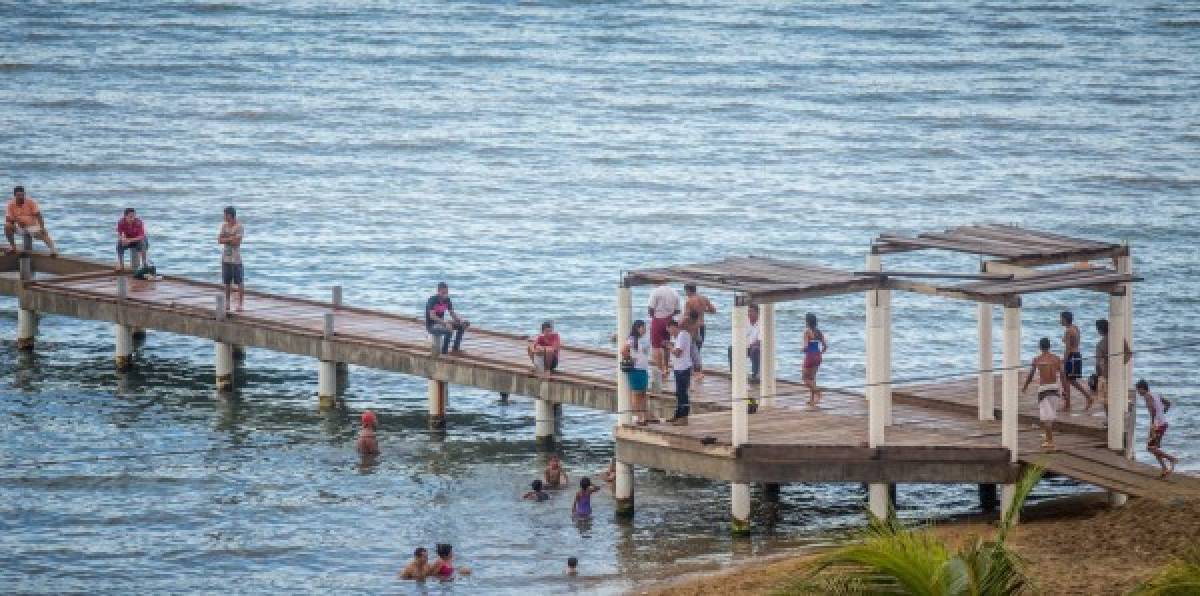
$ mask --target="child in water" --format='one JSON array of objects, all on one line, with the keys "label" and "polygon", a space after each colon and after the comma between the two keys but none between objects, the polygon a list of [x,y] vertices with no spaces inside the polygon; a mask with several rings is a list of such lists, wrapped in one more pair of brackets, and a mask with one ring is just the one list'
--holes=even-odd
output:
[{"label": "child in water", "polygon": [[549,459],[544,471],[544,486],[553,489],[564,488],[568,480],[567,474],[562,466],[561,459],[556,455],[552,455]]},{"label": "child in water", "polygon": [[357,444],[357,450],[362,456],[377,455],[380,453],[375,432],[377,424],[376,415],[370,410],[365,410],[361,417],[361,429]]},{"label": "child in water", "polygon": [[580,489],[575,496],[572,509],[572,516],[579,518],[587,518],[591,516],[592,512],[590,498],[592,494],[599,491],[599,488],[593,486],[589,477],[583,477],[580,481]]},{"label": "child in water", "polygon": [[546,492],[544,490],[542,481],[534,479],[531,484],[531,490],[525,493],[522,498],[525,500],[530,500],[538,502],[542,502],[548,500],[551,496]]},{"label": "child in water", "polygon": [[[454,554],[453,556],[452,545],[445,543],[436,544],[436,552],[439,558],[428,566],[428,575],[434,577],[441,579],[449,579],[453,577],[456,571],[453,562]],[[470,575],[470,570],[465,567],[458,567],[457,574],[465,576]]]}]

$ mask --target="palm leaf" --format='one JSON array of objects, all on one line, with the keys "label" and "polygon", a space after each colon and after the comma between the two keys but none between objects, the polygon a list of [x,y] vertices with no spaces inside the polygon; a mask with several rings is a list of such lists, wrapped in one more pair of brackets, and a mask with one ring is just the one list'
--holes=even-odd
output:
[{"label": "palm leaf", "polygon": [[1200,548],[1193,548],[1182,556],[1172,561],[1162,568],[1154,577],[1140,585],[1131,593],[1135,596],[1183,596],[1200,594]]}]

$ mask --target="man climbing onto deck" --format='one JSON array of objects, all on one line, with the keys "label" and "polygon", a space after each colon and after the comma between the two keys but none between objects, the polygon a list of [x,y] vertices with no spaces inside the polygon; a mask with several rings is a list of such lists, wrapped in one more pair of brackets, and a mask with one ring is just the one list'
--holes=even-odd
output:
[{"label": "man climbing onto deck", "polygon": [[[127,250],[139,256],[142,264],[146,264],[146,255],[149,248],[143,221],[138,217],[134,208],[126,208],[121,219],[117,223],[116,230],[118,238],[117,243],[118,271],[124,270],[124,255]],[[131,253],[131,268],[134,263]]]},{"label": "man climbing onto deck", "polygon": [[1166,415],[1171,406],[1170,401],[1155,393],[1151,393],[1147,381],[1139,380],[1135,387],[1138,395],[1142,396],[1150,416],[1150,430],[1147,445],[1147,449],[1157,460],[1162,470],[1160,477],[1164,479],[1174,471],[1178,458],[1163,451],[1161,447],[1162,440],[1168,427]]},{"label": "man climbing onto deck", "polygon": [[43,216],[37,203],[32,198],[27,197],[23,186],[15,186],[13,192],[13,198],[7,203],[4,230],[9,245],[7,252],[17,252],[15,241],[15,234],[20,231],[44,242],[52,257],[57,255],[57,249],[46,228]]},{"label": "man climbing onto deck", "polygon": [[1040,354],[1033,359],[1029,374],[1022,388],[1024,394],[1036,375],[1039,381],[1037,396],[1038,395],[1039,416],[1045,436],[1042,445],[1043,450],[1051,451],[1055,449],[1053,437],[1053,424],[1056,418],[1057,404],[1060,389],[1062,385],[1063,361],[1056,355],[1050,352],[1051,344],[1049,338],[1042,338],[1039,342]]},{"label": "man climbing onto deck", "polygon": [[541,333],[529,342],[527,350],[535,371],[539,374],[545,375],[557,369],[561,347],[561,337],[554,331],[553,321],[544,321],[541,326]]},{"label": "man climbing onto deck", "polygon": [[1070,412],[1071,387],[1074,386],[1085,398],[1085,413],[1093,406],[1093,398],[1081,382],[1083,371],[1083,358],[1080,350],[1081,340],[1080,329],[1073,322],[1073,313],[1069,311],[1063,311],[1060,315],[1060,323],[1064,328],[1063,342],[1064,346],[1063,354],[1064,370],[1062,389],[1062,411]]},{"label": "man climbing onto deck", "polygon": [[710,299],[698,292],[698,287],[694,284],[685,284],[684,289],[686,297],[684,310],[685,316],[690,318],[692,313],[696,313],[696,324],[692,339],[697,347],[693,369],[696,381],[702,380],[703,376],[701,351],[704,343],[706,334],[705,315],[717,313],[716,309]]},{"label": "man climbing onto deck", "polygon": [[[425,321],[427,330],[434,339],[441,338],[441,353],[446,355],[451,349],[451,338],[453,335],[453,352],[461,352],[461,345],[464,333],[470,324],[467,320],[460,317],[455,311],[449,295],[448,284],[440,281],[437,285],[437,293],[431,296],[427,301],[425,309]],[[450,321],[445,320],[448,313],[450,317]]]},{"label": "man climbing onto deck", "polygon": [[[750,382],[757,384],[760,380],[761,342],[758,322],[759,318],[759,309],[758,305],[750,305],[748,308],[748,323],[746,333],[746,341],[747,349],[746,356],[751,360],[751,371]],[[729,365],[731,369],[733,368],[732,357],[732,346],[728,348],[729,360]]]},{"label": "man climbing onto deck", "polygon": [[648,314],[651,319],[650,337],[655,363],[659,368],[663,384],[668,380],[670,368],[670,355],[671,349],[667,344],[670,340],[668,329],[668,324],[676,314],[680,312],[681,301],[676,291],[666,284],[662,283],[655,287],[650,296],[647,309]]},{"label": "man climbing onto deck", "polygon": [[240,250],[244,235],[244,228],[237,218],[236,209],[232,206],[227,206],[224,210],[223,215],[224,219],[219,231],[217,242],[222,246],[221,273],[224,286],[226,310],[230,310],[231,302],[232,286],[237,285],[237,296],[236,311],[242,311],[244,307],[244,274]]}]

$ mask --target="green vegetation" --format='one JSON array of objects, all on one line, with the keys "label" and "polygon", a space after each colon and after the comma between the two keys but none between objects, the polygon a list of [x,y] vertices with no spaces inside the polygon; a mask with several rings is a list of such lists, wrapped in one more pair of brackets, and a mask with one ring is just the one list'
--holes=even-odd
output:
[{"label": "green vegetation", "polygon": [[1193,596],[1200,593],[1200,547],[1197,547],[1163,567],[1156,575],[1133,591],[1133,596]]}]

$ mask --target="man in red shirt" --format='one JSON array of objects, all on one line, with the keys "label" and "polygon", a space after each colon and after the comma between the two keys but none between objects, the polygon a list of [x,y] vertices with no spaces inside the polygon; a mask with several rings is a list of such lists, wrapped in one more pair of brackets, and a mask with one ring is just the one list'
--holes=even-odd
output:
[{"label": "man in red shirt", "polygon": [[[146,256],[148,245],[143,221],[137,217],[135,209],[131,208],[125,208],[123,217],[118,222],[116,228],[118,239],[117,245],[118,263],[118,270],[124,270],[124,252],[130,249],[140,256],[140,262],[144,265],[146,261]],[[133,262],[131,257],[131,267]]]},{"label": "man in red shirt", "polygon": [[541,324],[541,334],[529,342],[528,349],[528,354],[536,371],[542,374],[555,371],[558,365],[561,342],[560,336],[554,331],[553,322],[546,321]]},{"label": "man in red shirt", "polygon": [[57,255],[57,250],[52,239],[46,230],[45,223],[38,204],[31,198],[27,197],[23,186],[15,186],[13,192],[13,198],[7,203],[4,230],[9,245],[8,252],[17,252],[15,241],[15,234],[19,230],[43,241],[53,257]]}]

